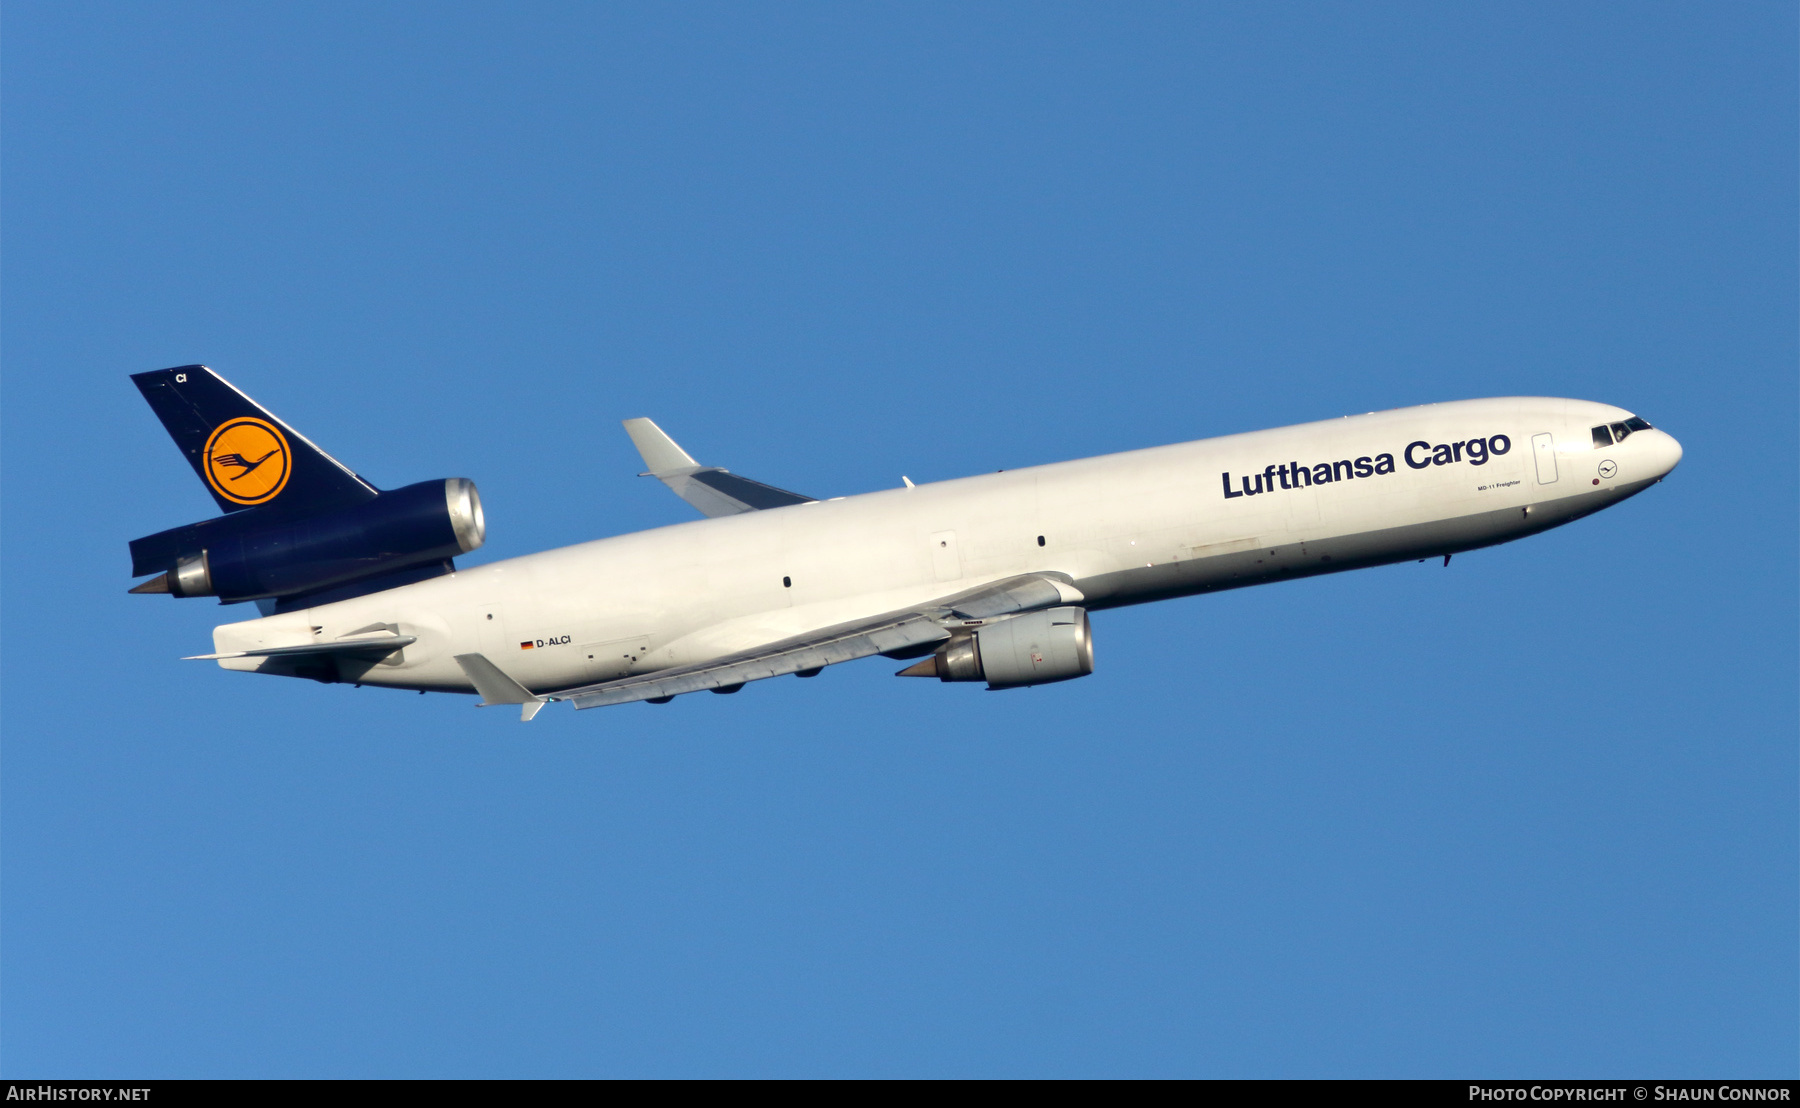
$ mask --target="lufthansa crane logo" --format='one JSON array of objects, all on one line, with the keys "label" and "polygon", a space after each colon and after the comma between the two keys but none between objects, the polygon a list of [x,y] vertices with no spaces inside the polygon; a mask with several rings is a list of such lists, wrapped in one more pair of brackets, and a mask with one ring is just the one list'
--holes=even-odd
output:
[{"label": "lufthansa crane logo", "polygon": [[285,436],[268,421],[251,417],[242,417],[227,421],[214,430],[205,446],[203,469],[209,485],[219,495],[236,504],[257,505],[271,500],[283,490],[291,472],[291,453]]}]

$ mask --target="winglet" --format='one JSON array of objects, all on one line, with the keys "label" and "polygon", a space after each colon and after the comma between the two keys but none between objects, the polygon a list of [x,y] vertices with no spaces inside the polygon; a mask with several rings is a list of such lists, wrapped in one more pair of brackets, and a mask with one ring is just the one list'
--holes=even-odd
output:
[{"label": "winglet", "polygon": [[624,420],[623,425],[643,459],[650,474],[658,476],[680,470],[699,468],[698,463],[677,444],[651,419],[642,417]]},{"label": "winglet", "polygon": [[521,705],[521,722],[529,722],[550,698],[534,695],[480,653],[454,655],[454,660],[458,663],[483,698],[479,707],[516,704]]},{"label": "winglet", "polygon": [[771,486],[733,474],[722,468],[700,465],[650,419],[640,417],[621,421],[650,471],[639,476],[655,476],[680,497],[709,518],[814,502],[814,498]]}]

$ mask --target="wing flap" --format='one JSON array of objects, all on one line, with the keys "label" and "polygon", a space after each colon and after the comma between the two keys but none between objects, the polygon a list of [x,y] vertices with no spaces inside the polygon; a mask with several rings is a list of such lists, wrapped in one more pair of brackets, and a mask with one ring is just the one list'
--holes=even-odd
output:
[{"label": "wing flap", "polygon": [[829,627],[707,662],[554,692],[550,698],[572,700],[578,709],[669,697],[709,689],[725,689],[752,681],[809,670],[879,654],[894,654],[949,640],[953,628],[971,622],[1035,609],[1082,602],[1082,594],[1061,574],[1026,574],[990,583],[910,609]]},{"label": "wing flap", "polygon": [[708,662],[554,693],[554,699],[569,699],[580,709],[672,696],[707,689],[723,688],[948,639],[951,633],[931,617],[915,613],[905,613],[876,621],[842,625]]}]

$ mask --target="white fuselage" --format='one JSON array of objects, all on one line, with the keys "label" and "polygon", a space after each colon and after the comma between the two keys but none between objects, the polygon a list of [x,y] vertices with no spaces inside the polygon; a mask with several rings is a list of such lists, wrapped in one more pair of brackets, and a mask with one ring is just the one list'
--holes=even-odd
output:
[{"label": "white fuselage", "polygon": [[[387,662],[341,679],[400,688],[474,692],[454,655],[480,652],[534,691],[548,691],[706,660],[820,628],[915,605],[997,579],[1043,570],[1067,574],[1094,609],[1470,549],[1531,534],[1604,508],[1660,479],[1681,459],[1680,445],[1663,431],[1640,431],[1618,445],[1596,449],[1589,428],[1630,417],[1618,407],[1575,400],[1503,397],[1399,409],[691,522],[510,559],[383,592],[215,628],[215,651],[224,652],[324,642],[379,626],[418,640]],[[221,659],[226,669],[295,674],[274,658]]]}]

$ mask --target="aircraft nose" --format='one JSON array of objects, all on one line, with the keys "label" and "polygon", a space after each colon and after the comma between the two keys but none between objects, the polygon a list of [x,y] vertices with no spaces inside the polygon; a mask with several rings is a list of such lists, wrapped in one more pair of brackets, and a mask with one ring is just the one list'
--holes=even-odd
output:
[{"label": "aircraft nose", "polygon": [[1683,457],[1683,450],[1679,442],[1666,432],[1655,430],[1652,442],[1653,449],[1652,466],[1658,477],[1668,474],[1677,466]]}]

